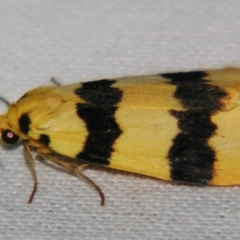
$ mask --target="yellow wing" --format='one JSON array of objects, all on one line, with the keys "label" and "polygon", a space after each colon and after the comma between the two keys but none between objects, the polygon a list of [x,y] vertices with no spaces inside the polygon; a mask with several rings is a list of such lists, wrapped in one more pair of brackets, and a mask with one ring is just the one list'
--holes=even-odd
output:
[{"label": "yellow wing", "polygon": [[240,184],[240,140],[240,133],[235,129],[240,129],[239,108],[240,69],[224,69],[213,71],[163,74],[96,81],[57,87],[40,87],[25,94],[16,104],[11,106],[7,115],[9,123],[17,134],[23,139],[30,138],[48,147],[57,153],[75,159],[80,159],[90,163],[103,165],[107,167],[138,173],[166,180],[171,180],[202,184],[210,184],[223,185]]},{"label": "yellow wing", "polygon": [[[119,131],[119,137],[124,134],[137,128],[147,131],[152,129],[155,121],[155,125],[160,125],[158,120],[164,119],[162,115],[165,113],[169,116],[168,112],[169,108],[182,109],[178,101],[173,99],[169,102],[169,96],[173,95],[174,87],[168,84],[161,83],[161,76],[151,76],[147,77],[127,78],[113,83],[114,80],[107,86],[101,88],[107,80],[78,84],[69,85],[58,87],[41,87],[33,90],[25,94],[16,104],[20,120],[22,114],[27,113],[31,123],[27,135],[32,139],[39,141],[58,153],[75,159],[77,155],[82,152],[86,144],[86,140],[89,134],[88,122],[92,121],[91,125],[95,125],[96,129],[91,130],[91,134],[95,133],[96,141],[98,141],[97,135],[103,136],[103,139],[93,148],[99,148],[100,153],[102,148],[106,143],[107,139],[104,140],[104,135],[108,132]],[[95,155],[93,162],[101,164],[101,161],[110,161],[102,156]],[[75,92],[80,89],[84,89],[86,97],[79,97]],[[78,109],[81,109],[88,119],[83,119],[85,116],[79,116]],[[124,117],[130,123],[126,127],[122,118]],[[115,100],[116,95],[120,95],[121,101]],[[17,123],[14,118],[10,125]],[[92,148],[88,154],[91,155],[93,150]],[[96,98],[92,101],[87,98]],[[135,122],[138,118],[138,123]]]}]

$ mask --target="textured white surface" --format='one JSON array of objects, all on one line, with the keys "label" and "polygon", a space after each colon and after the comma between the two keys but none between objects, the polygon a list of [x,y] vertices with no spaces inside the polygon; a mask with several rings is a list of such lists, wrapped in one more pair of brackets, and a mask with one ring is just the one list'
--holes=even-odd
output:
[{"label": "textured white surface", "polygon": [[[48,82],[51,76],[55,76],[63,83],[70,83],[86,79],[100,79],[104,77],[135,75],[172,71],[211,68],[227,66],[240,66],[240,1],[227,0],[211,1],[207,0],[197,1],[188,0],[172,1],[119,0],[83,1],[71,0],[67,1],[39,0],[21,1],[0,1],[0,95],[13,102],[29,89]],[[87,170],[86,173],[100,185],[106,196],[106,207],[100,207],[98,195],[87,184],[70,175],[36,161],[36,165],[39,181],[39,188],[32,205],[26,204],[32,185],[31,176],[24,162],[21,146],[10,151],[1,146],[0,165],[0,239],[7,239],[215,239],[239,239],[240,207],[239,203],[240,187],[220,188],[204,188],[181,186],[175,186],[151,179],[113,171]],[[5,110],[4,106],[0,105],[0,110]]]}]

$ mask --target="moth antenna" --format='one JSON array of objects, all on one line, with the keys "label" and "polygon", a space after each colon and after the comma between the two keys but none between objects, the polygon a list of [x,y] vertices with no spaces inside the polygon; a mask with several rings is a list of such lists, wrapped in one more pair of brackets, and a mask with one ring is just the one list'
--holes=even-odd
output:
[{"label": "moth antenna", "polygon": [[52,82],[52,83],[59,87],[60,86],[62,85],[53,77],[49,80]]},{"label": "moth antenna", "polygon": [[8,101],[4,98],[0,96],[0,101],[2,101],[4,103],[8,106],[10,106],[10,102]]}]

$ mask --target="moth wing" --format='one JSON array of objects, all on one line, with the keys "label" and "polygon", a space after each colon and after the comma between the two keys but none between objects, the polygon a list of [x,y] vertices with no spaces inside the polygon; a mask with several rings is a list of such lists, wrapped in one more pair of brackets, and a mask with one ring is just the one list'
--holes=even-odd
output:
[{"label": "moth wing", "polygon": [[[175,97],[176,86],[169,84],[168,80],[158,75],[147,76],[126,78],[115,80],[108,80],[112,83],[106,86],[106,80],[74,85],[63,86],[50,90],[53,99],[60,98],[59,107],[53,108],[58,104],[53,104],[44,111],[40,111],[43,107],[40,101],[34,105],[35,118],[29,113],[32,120],[31,129],[28,136],[40,142],[41,136],[49,136],[49,147],[56,152],[74,159],[84,152],[83,160],[91,163],[104,164],[111,168],[134,172],[167,180],[171,180],[168,153],[174,139],[180,132],[177,119],[171,115],[171,110],[180,111],[187,111]],[[209,83],[224,89],[228,95],[223,101],[224,107],[211,116],[211,120],[217,127],[215,134],[210,138],[208,143],[217,155],[214,164],[214,176],[211,184],[222,185],[238,184],[240,173],[238,160],[239,152],[239,132],[232,129],[240,129],[239,112],[239,70],[233,69],[207,71],[208,76],[203,80],[209,80]],[[105,116],[101,115],[102,109],[112,108],[116,109],[108,116],[102,128],[89,128],[90,119],[95,119],[97,124],[99,118],[104,120]],[[86,112],[84,117],[80,116],[78,110],[79,105],[95,111],[93,115],[91,111]],[[114,96],[112,89],[116,89],[122,93],[121,98],[113,104]],[[120,130],[111,143],[104,137],[108,134]],[[110,152],[105,160],[102,154],[106,149]],[[109,119],[113,120],[116,124],[107,125]],[[32,91],[30,95],[36,96],[37,92]],[[46,95],[41,89],[43,96],[42,103]],[[76,94],[76,89],[80,89],[80,94]],[[90,134],[97,138],[89,138]]]},{"label": "moth wing", "polygon": [[[173,118],[169,119],[169,109],[182,109],[180,103],[173,98],[175,88],[164,79],[157,75],[152,76],[136,77],[114,80],[110,87],[112,89],[118,89],[122,94],[120,100],[113,105],[109,99],[113,99],[113,92],[101,87],[96,90],[93,85],[99,84],[99,81],[91,82],[91,87],[85,89],[85,95],[90,96],[94,91],[94,97],[102,99],[101,104],[92,103],[89,99],[85,99],[75,93],[76,89],[80,89],[84,88],[85,84],[76,84],[57,87],[50,90],[47,97],[44,89],[37,89],[26,94],[26,97],[41,97],[45,106],[56,106],[51,108],[51,111],[41,111],[42,107],[41,100],[32,107],[33,110],[29,112],[29,116],[32,122],[30,127],[29,136],[33,139],[39,141],[48,138],[48,146],[54,151],[65,156],[76,158],[81,152],[86,151],[86,142],[89,141],[89,135],[98,136],[102,136],[102,140],[100,144],[94,146],[100,154],[94,156],[94,163],[101,164],[103,159],[101,153],[102,149],[107,148],[111,152],[107,160],[109,167],[130,171],[148,174],[147,169],[152,169],[156,164],[156,159],[166,159],[166,153],[169,143],[177,128],[177,121]],[[96,114],[92,116],[97,122],[100,118],[104,122],[103,116],[97,115],[104,109],[113,107],[117,109],[110,118],[117,124],[109,126],[106,124],[96,129],[89,130],[87,121],[78,115],[77,108],[78,103],[83,106],[94,107]],[[104,136],[109,132],[113,132],[120,129],[121,134],[111,142],[112,146],[105,146],[108,142],[104,140]],[[161,164],[167,168],[167,161],[160,160]],[[87,159],[82,159],[89,162],[88,155],[84,155]],[[52,99],[58,103],[51,104]],[[87,154],[91,155],[91,148]],[[49,102],[47,105],[45,101]]]},{"label": "moth wing", "polygon": [[228,96],[222,101],[224,105],[222,111],[220,111],[216,114],[212,116],[212,121],[217,127],[216,133],[213,137],[209,139],[209,145],[215,150],[216,156],[216,160],[214,164],[214,176],[212,180],[212,185],[233,185],[240,184],[240,158],[239,160],[240,152],[240,132],[237,130],[240,129],[240,123],[239,119],[240,113],[240,69],[236,68],[224,68],[226,69],[215,70],[209,71],[209,75],[206,79],[223,89],[227,92]]}]

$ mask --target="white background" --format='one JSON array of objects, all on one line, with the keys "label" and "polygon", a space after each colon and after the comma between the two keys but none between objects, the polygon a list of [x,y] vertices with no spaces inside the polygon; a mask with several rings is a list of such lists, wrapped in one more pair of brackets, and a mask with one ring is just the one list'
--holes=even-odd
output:
[{"label": "white background", "polygon": [[[218,68],[226,66],[240,66],[240,0],[227,0],[212,1],[206,0],[197,1],[189,0],[170,1],[119,0],[83,1],[71,0],[67,1],[41,0],[25,1],[0,1],[0,95],[11,101],[17,100],[25,91],[43,84],[47,84],[52,76],[56,77],[64,84],[85,80],[173,71]],[[240,231],[239,223],[240,219],[240,187],[219,188],[215,187],[204,188],[184,186],[178,186],[147,178],[109,170],[90,169],[85,172],[93,179],[100,185],[106,196],[106,207],[100,207],[98,194],[82,181],[75,177],[37,161],[36,166],[39,182],[39,189],[31,206],[26,203],[32,187],[32,179],[24,160],[21,146],[10,150],[1,147],[0,162],[0,239],[158,239],[239,239]],[[5,106],[0,103],[0,109],[5,112]]]}]

